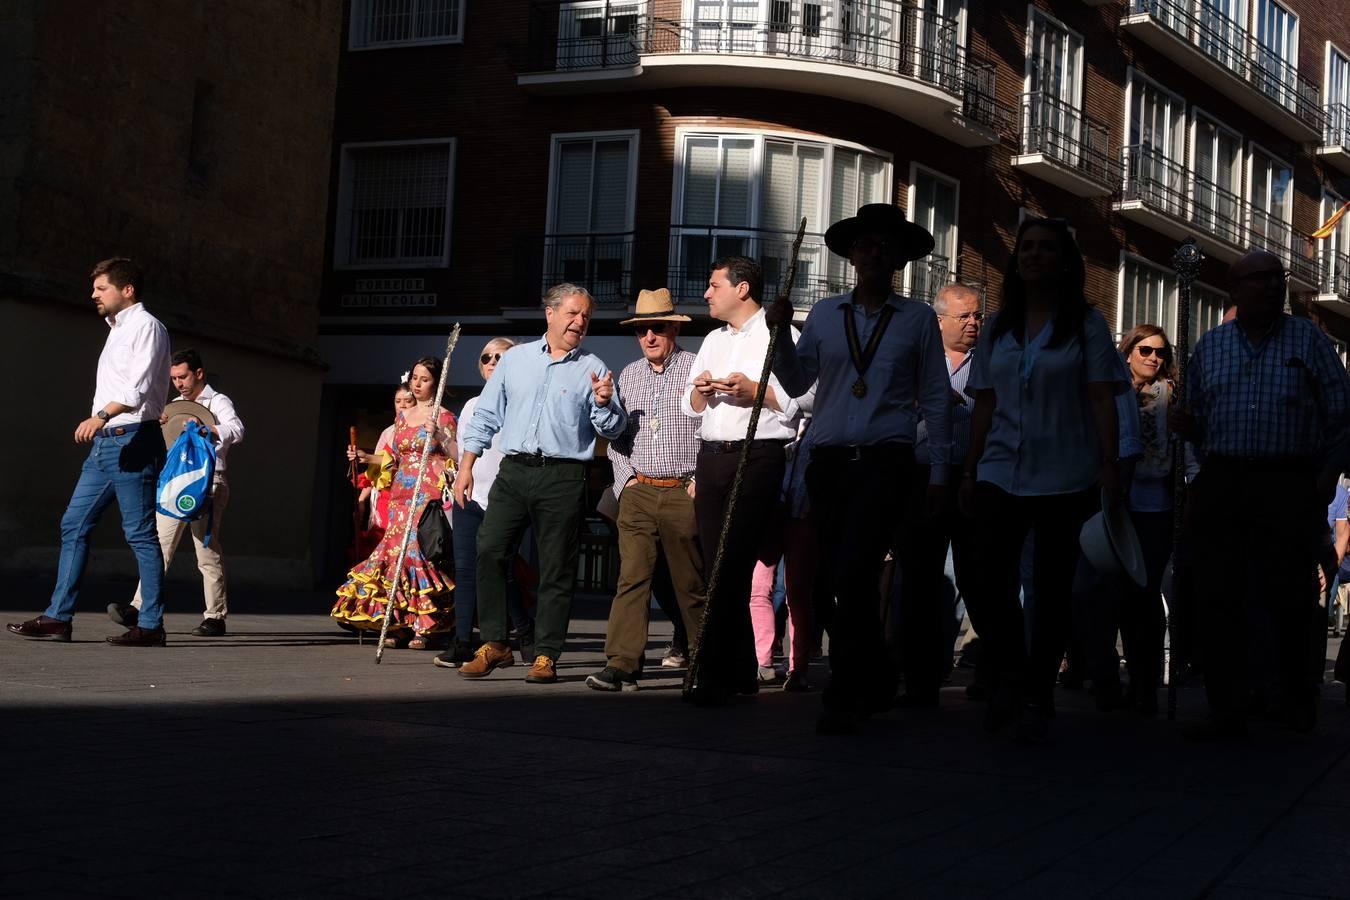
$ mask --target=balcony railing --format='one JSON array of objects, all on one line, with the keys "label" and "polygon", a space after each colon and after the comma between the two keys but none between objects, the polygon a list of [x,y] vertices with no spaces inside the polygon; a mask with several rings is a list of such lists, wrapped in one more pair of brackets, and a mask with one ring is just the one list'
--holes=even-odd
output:
[{"label": "balcony railing", "polygon": [[537,72],[633,67],[643,55],[705,54],[781,58],[847,66],[908,78],[935,88],[964,103],[966,118],[993,125],[998,114],[995,101],[993,62],[969,57],[958,41],[958,22],[898,0],[874,0],[865,8],[842,13],[819,3],[770,2],[767,16],[712,15],[673,19],[653,15],[646,0],[606,0],[586,4],[545,0],[532,6],[529,41],[530,67]]},{"label": "balcony railing", "polygon": [[908,264],[910,274],[909,297],[931,304],[937,291],[951,281],[952,262],[948,257],[937,254],[932,254],[922,259],[916,260]]},{"label": "balcony railing", "polygon": [[1110,146],[1108,126],[1091,118],[1064,101],[1041,92],[1035,92],[1022,95],[1021,150],[1023,154],[1041,154],[1054,161],[1102,184],[1113,187],[1120,181],[1120,165]]},{"label": "balcony railing", "polygon": [[634,296],[633,284],[634,236],[631,232],[618,233],[554,234],[524,239],[519,249],[518,270],[532,283],[529,288],[541,294],[554,284],[569,282],[586,287],[592,294],[600,308],[625,308]]},{"label": "balcony railing", "polygon": [[1343,301],[1350,303],[1350,255],[1324,248],[1321,252],[1319,279],[1319,293],[1326,295],[1335,295]]},{"label": "balcony railing", "polygon": [[1350,105],[1342,103],[1328,105],[1325,109],[1325,117],[1323,145],[1332,148],[1338,147],[1350,152]]},{"label": "balcony railing", "polygon": [[1196,47],[1209,58],[1312,128],[1321,132],[1323,114],[1318,85],[1303,75],[1292,65],[1253,36],[1243,24],[1236,22],[1210,4],[1197,0],[1128,0],[1127,16],[1145,14],[1179,38]]}]

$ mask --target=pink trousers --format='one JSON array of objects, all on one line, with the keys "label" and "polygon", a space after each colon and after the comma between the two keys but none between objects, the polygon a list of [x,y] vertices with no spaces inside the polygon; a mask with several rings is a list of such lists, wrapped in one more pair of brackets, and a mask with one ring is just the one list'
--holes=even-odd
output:
[{"label": "pink trousers", "polygon": [[790,648],[788,666],[789,671],[807,670],[812,649],[812,586],[815,574],[817,550],[807,520],[789,518],[765,543],[753,573],[750,596],[750,610],[757,659],[760,666],[772,666],[776,627],[772,598],[778,560],[785,557],[786,581],[786,602],[789,617],[787,631]]}]

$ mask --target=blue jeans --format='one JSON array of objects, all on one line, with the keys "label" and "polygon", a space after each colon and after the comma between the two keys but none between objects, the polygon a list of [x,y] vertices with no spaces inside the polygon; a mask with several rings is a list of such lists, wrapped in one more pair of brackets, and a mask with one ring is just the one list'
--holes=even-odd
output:
[{"label": "blue jeans", "polygon": [[117,436],[95,436],[61,523],[62,542],[55,589],[45,615],[64,622],[71,622],[88,556],[88,537],[114,497],[120,509],[124,534],[138,562],[143,603],[137,624],[148,631],[162,625],[161,589],[164,565],[157,532],[155,512],[157,480],[164,461],[165,449],[159,423],[150,421],[133,433]]},{"label": "blue jeans", "polygon": [[[456,625],[456,639],[467,642],[471,640],[477,607],[477,535],[486,511],[478,503],[469,501],[464,508],[452,504],[451,517],[455,572],[454,606]],[[508,571],[507,582],[508,610],[518,632],[532,624],[524,610],[520,592],[515,583],[513,574]]]}]

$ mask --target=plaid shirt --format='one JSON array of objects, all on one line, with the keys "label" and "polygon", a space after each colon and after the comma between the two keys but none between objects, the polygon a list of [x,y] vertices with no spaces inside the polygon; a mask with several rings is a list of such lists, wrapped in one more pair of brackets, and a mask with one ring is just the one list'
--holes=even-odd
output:
[{"label": "plaid shirt", "polygon": [[628,415],[628,424],[625,432],[609,444],[608,455],[613,467],[615,495],[619,495],[635,472],[654,478],[675,478],[690,475],[695,469],[698,446],[697,433],[700,421],[682,414],[681,399],[696,354],[677,348],[658,374],[644,358],[625,366],[618,379],[618,394]]},{"label": "plaid shirt", "polygon": [[1199,455],[1216,455],[1240,458],[1324,458],[1343,455],[1350,435],[1350,379],[1328,340],[1312,321],[1282,314],[1269,334],[1254,348],[1235,320],[1207,332],[1196,345],[1184,388],[1186,399],[1199,428]]}]

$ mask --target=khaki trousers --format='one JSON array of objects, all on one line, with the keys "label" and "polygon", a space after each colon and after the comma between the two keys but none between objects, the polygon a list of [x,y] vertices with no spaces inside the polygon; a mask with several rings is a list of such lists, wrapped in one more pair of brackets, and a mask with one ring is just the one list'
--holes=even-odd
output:
[{"label": "khaki trousers", "polygon": [[706,602],[701,545],[699,541],[693,500],[683,486],[659,487],[632,481],[621,493],[617,520],[620,567],[617,590],[609,615],[605,650],[610,666],[631,673],[640,670],[648,639],[653,576],[659,552],[665,555],[683,621],[691,642],[696,639]]},{"label": "khaki trousers", "polygon": [[[187,522],[156,513],[157,528],[166,572],[184,532],[191,530],[199,570],[202,576],[205,600],[205,619],[224,619],[227,614],[227,598],[221,539],[221,520],[229,498],[229,486],[223,481],[216,484],[213,491],[211,519],[212,531],[209,546],[202,545],[207,523],[205,518]],[[139,582],[132,606],[140,609],[143,604]]]}]

